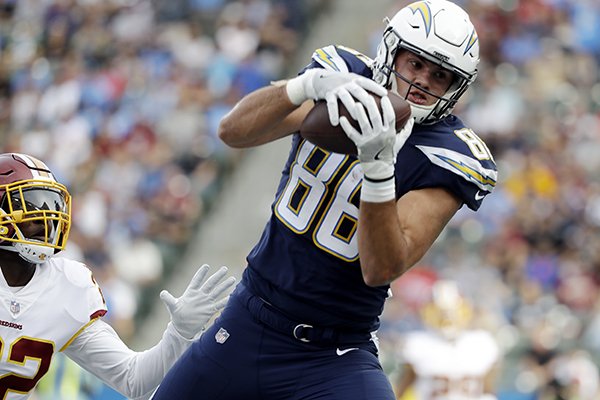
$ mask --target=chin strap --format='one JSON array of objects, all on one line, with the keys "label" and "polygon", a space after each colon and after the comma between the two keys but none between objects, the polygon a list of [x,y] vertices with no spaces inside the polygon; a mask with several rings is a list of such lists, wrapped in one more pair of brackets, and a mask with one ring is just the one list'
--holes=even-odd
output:
[{"label": "chin strap", "polygon": [[[18,253],[21,258],[29,263],[38,264],[46,262],[49,258],[55,254],[55,249],[44,245],[42,241],[37,242],[41,244],[34,243],[37,241],[33,239],[27,239],[19,228],[17,224],[13,224],[15,231],[13,234],[13,239],[26,240],[26,243],[8,240],[3,240],[0,245],[0,249]],[[0,209],[0,213],[4,211]]]},{"label": "chin strap", "polygon": [[18,253],[21,258],[26,261],[33,264],[40,264],[46,262],[54,253],[54,249],[41,245],[18,243],[14,242],[9,242],[10,244],[6,245],[4,244],[0,245],[0,249],[4,250]]},{"label": "chin strap", "polygon": [[36,264],[40,264],[46,262],[54,253],[54,249],[46,246],[41,245],[31,244],[15,243],[14,246],[17,251],[22,258],[27,261]]}]

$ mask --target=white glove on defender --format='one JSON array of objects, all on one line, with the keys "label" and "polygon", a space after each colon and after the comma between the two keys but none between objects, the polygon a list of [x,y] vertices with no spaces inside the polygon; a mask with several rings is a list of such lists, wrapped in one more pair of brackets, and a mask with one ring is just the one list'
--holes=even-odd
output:
[{"label": "white glove on defender", "polygon": [[207,278],[209,266],[204,264],[197,271],[181,297],[175,298],[166,290],[161,291],[160,298],[165,305],[170,315],[172,323],[179,334],[187,339],[191,339],[201,332],[213,315],[224,308],[228,300],[227,291],[235,284],[235,278],[230,276],[226,280],[227,271],[227,267],[222,267],[214,274]]},{"label": "white glove on defender", "polygon": [[384,95],[381,99],[381,113],[374,102],[367,102],[357,103],[356,107],[348,108],[349,113],[359,124],[360,132],[353,127],[346,117],[340,117],[340,124],[349,138],[356,144],[358,155],[364,174],[363,185],[361,191],[361,200],[372,202],[383,202],[395,199],[394,165],[396,161],[396,156],[410,135],[414,124],[414,119],[410,118],[401,131],[397,133],[395,126],[396,117],[392,104],[388,97]]}]

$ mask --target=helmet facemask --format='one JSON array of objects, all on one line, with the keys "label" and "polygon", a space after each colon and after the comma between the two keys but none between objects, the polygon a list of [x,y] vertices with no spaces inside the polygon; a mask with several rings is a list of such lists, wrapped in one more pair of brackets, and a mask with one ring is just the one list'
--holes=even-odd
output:
[{"label": "helmet facemask", "polygon": [[0,202],[0,248],[6,250],[17,252],[26,261],[36,264],[45,262],[48,258],[65,247],[70,228],[71,199],[66,187],[54,181],[42,179],[31,179],[0,186],[0,193],[3,192]]}]

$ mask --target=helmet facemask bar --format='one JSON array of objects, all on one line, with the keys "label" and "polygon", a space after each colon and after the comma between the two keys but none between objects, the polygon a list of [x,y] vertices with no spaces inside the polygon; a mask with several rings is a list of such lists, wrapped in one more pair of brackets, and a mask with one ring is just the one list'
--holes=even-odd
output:
[{"label": "helmet facemask bar", "polygon": [[[430,96],[436,98],[437,100],[433,105],[418,105],[409,101],[414,114],[419,120],[418,122],[423,124],[432,123],[448,115],[456,104],[461,94],[466,90],[466,85],[460,93],[450,90],[457,85],[454,81],[451,85],[449,89],[441,96],[434,93],[411,81],[395,70],[391,70],[395,76],[409,85],[404,93],[400,93],[395,82],[391,85],[393,90],[406,99],[413,88],[416,88]],[[417,113],[414,112],[415,109],[423,110],[423,112]]]},{"label": "helmet facemask bar", "polygon": [[[0,245],[6,249],[5,242],[12,242],[19,252],[23,245],[53,249],[53,252],[43,252],[51,254],[64,249],[70,230],[71,198],[65,186],[55,182],[37,179],[31,179],[0,186],[0,190],[4,192],[0,205]],[[42,262],[44,257],[40,257]]]}]

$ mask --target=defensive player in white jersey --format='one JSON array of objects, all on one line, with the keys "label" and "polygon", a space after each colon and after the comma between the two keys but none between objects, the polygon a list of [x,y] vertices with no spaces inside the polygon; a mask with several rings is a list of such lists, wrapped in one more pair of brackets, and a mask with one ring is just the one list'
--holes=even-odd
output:
[{"label": "defensive player in white jersey", "polygon": [[111,327],[100,319],[107,311],[102,293],[91,272],[84,264],[69,259],[51,257],[65,247],[71,224],[71,197],[66,187],[58,182],[44,163],[28,155],[14,153],[0,154],[0,308],[0,400],[26,399],[41,378],[48,370],[54,353],[61,352],[129,398],[149,398],[173,363],[189,346],[216,312],[224,307],[228,291],[236,279],[227,276],[227,270],[224,266],[207,279],[209,266],[204,265],[198,270],[182,296],[176,299],[165,290],[160,295],[170,314],[171,320],[158,344],[143,352],[135,352],[127,347]]},{"label": "defensive player in white jersey", "polygon": [[424,307],[421,314],[424,323],[429,329],[410,333],[405,337],[400,351],[405,367],[398,380],[395,388],[397,399],[402,400],[408,398],[419,400],[496,400],[493,392],[495,375],[498,365],[500,352],[497,342],[488,331],[470,328],[473,310],[468,301],[460,294],[455,281],[441,280],[434,285],[432,292],[432,301]]}]

